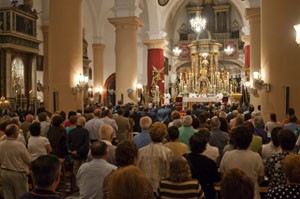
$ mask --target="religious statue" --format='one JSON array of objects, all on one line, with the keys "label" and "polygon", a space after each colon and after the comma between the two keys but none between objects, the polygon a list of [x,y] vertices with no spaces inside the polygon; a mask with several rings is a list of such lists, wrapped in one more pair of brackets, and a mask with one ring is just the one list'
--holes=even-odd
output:
[{"label": "religious statue", "polygon": [[164,94],[164,105],[169,105],[170,103],[171,96],[167,91],[167,89]]},{"label": "religious statue", "polygon": [[151,87],[150,91],[152,96],[155,96],[156,92],[156,88],[158,85],[159,81],[161,81],[161,74],[164,70],[164,67],[160,69],[159,69],[154,66],[153,67],[153,75],[152,80]]}]

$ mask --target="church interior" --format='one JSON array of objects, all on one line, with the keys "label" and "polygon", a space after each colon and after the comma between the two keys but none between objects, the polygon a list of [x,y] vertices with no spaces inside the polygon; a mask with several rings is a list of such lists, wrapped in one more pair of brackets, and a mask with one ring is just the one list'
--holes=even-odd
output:
[{"label": "church interior", "polygon": [[174,1],[162,0],[117,0],[113,1],[95,0],[42,0],[26,0],[22,1],[0,0],[0,67],[0,89],[2,106],[8,104],[14,108],[31,106],[35,109],[42,104],[50,111],[83,109],[85,105],[98,103],[108,105],[115,105],[120,99],[124,103],[164,104],[164,95],[169,96],[171,102],[183,102],[183,109],[193,102],[237,102],[242,98],[256,107],[260,105],[262,114],[267,117],[272,112],[276,112],[283,119],[289,106],[300,110],[299,98],[298,67],[300,60],[296,25],[300,22],[300,18],[297,11],[300,6],[300,2],[293,0],[288,2],[268,0],[178,0]]},{"label": "church interior", "polygon": [[222,199],[300,198],[300,118],[300,80],[300,0],[50,0],[0,0],[0,199],[4,199],[53,198],[57,199],[100,198],[120,199],[125,198],[195,198]]}]

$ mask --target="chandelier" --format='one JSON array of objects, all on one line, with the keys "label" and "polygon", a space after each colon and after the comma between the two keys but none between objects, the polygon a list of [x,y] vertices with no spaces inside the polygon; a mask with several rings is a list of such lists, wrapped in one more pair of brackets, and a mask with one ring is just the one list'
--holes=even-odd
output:
[{"label": "chandelier", "polygon": [[233,53],[234,49],[229,45],[227,45],[227,46],[224,50],[224,51],[227,55],[231,55]]},{"label": "chandelier", "polygon": [[201,32],[201,30],[204,30],[206,26],[206,20],[203,18],[201,18],[199,10],[198,12],[197,10],[195,18],[192,18],[190,21],[191,26],[192,30],[197,32]]}]

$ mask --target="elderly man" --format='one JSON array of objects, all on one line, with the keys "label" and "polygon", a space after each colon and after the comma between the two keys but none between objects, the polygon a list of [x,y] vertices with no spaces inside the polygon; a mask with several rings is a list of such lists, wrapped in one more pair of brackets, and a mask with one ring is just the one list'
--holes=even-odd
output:
[{"label": "elderly man", "polygon": [[219,153],[222,154],[223,152],[224,147],[226,146],[229,140],[229,136],[228,133],[220,130],[220,125],[221,125],[220,121],[218,117],[213,117],[211,120],[211,127],[209,144],[212,146],[216,147],[219,149]]},{"label": "elderly man", "polygon": [[28,167],[31,161],[31,157],[24,145],[16,140],[18,136],[19,127],[14,124],[9,124],[5,129],[5,133],[7,138],[4,141],[0,142],[0,151],[1,177],[3,188],[4,194],[4,198],[11,199],[18,199],[24,193],[28,191],[28,183],[27,179]]},{"label": "elderly man", "polygon": [[155,122],[150,129],[150,135],[152,142],[148,145],[140,149],[139,150],[138,160],[137,165],[142,171],[151,184],[154,192],[156,194],[158,189],[160,180],[168,177],[169,169],[169,164],[174,155],[172,151],[161,143],[167,134],[167,129],[164,124],[159,122]]},{"label": "elderly man", "polygon": [[100,139],[99,135],[99,131],[100,127],[105,123],[100,119],[102,113],[100,109],[95,109],[94,112],[94,118],[90,120],[86,123],[85,127],[89,132],[89,136],[91,143],[92,143],[99,140]]},{"label": "elderly man", "polygon": [[119,142],[125,140],[129,140],[130,138],[130,128],[129,119],[125,117],[124,118],[124,113],[123,109],[120,108],[117,112],[118,116],[114,118],[116,122],[118,127],[117,135],[116,139],[118,143]]},{"label": "elderly man", "polygon": [[142,129],[141,133],[137,135],[133,138],[133,141],[136,145],[138,149],[139,149],[151,143],[151,140],[149,132],[150,127],[152,124],[152,119],[150,117],[146,116],[145,116],[140,119],[140,125]]},{"label": "elderly man", "polygon": [[72,154],[74,161],[73,169],[73,173],[76,175],[78,170],[80,166],[87,158],[88,153],[89,149],[89,133],[87,129],[83,128],[85,124],[85,118],[81,116],[79,116],[77,120],[77,126],[69,132],[67,141],[67,145],[70,153]]},{"label": "elderly man", "polygon": [[112,110],[110,109],[109,109],[105,111],[104,114],[104,118],[101,118],[101,120],[104,124],[108,124],[112,126],[114,132],[113,133],[113,138],[116,138],[116,134],[118,130],[118,127],[116,122],[113,118]]},{"label": "elderly man", "polygon": [[26,141],[26,144],[30,135],[29,132],[29,128],[32,123],[34,118],[32,114],[27,114],[24,122],[22,124],[21,122],[20,128],[22,129],[24,137]]},{"label": "elderly man", "polygon": [[116,164],[115,159],[115,154],[116,146],[112,145],[113,137],[114,130],[113,129],[109,124],[105,124],[100,128],[99,132],[101,139],[101,141],[107,144],[107,161],[111,164]]},{"label": "elderly man", "polygon": [[179,141],[189,146],[189,140],[192,135],[196,133],[196,131],[192,126],[192,117],[189,115],[187,115],[183,117],[182,123],[182,127],[179,128],[179,133],[180,131],[179,137]]},{"label": "elderly man", "polygon": [[80,198],[85,199],[94,199],[103,198],[103,192],[102,190],[104,178],[110,173],[114,170],[118,169],[117,168],[116,166],[110,164],[106,161],[107,155],[107,144],[104,144],[106,143],[99,141],[95,141],[91,146],[91,152],[93,159],[93,160],[87,163],[85,163],[80,167],[76,177],[80,192]]}]

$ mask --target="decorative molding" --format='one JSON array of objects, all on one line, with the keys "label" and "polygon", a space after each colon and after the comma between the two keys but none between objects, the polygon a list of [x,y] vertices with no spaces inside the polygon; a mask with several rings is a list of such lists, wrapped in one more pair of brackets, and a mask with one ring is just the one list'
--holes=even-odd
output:
[{"label": "decorative molding", "polygon": [[165,46],[168,45],[168,41],[164,39],[157,39],[155,40],[145,40],[144,43],[147,47],[148,45],[148,49],[164,49]]}]

